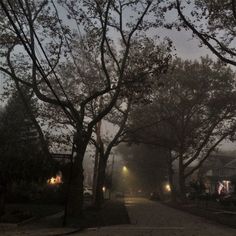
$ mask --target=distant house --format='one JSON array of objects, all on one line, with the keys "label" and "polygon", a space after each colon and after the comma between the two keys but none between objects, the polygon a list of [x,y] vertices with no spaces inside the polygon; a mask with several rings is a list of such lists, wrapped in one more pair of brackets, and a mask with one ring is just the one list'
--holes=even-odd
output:
[{"label": "distant house", "polygon": [[211,155],[205,162],[203,165],[199,170],[199,176],[202,177],[200,176],[216,177],[220,179],[230,179],[232,176],[236,175],[236,157],[224,155],[220,155],[214,154],[216,155]]},{"label": "distant house", "polygon": [[199,178],[201,178],[205,179],[206,184],[208,187],[210,192],[212,192],[217,191],[217,187],[219,184],[224,186],[225,191],[227,192],[232,191],[233,186],[236,181],[236,157],[232,156],[222,155],[220,155],[215,154],[210,156],[199,170],[198,174]]}]

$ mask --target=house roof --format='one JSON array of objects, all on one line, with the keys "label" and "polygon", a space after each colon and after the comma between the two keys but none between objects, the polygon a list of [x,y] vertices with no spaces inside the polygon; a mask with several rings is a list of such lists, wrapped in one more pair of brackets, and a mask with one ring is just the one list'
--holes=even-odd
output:
[{"label": "house roof", "polygon": [[215,155],[211,155],[207,160],[208,161],[206,161],[204,166],[209,166],[213,167],[214,166],[215,168],[220,167],[221,167],[221,168],[226,166],[227,165],[232,162],[232,164],[235,163],[235,168],[236,166],[236,157],[232,156],[225,155],[221,155],[213,154]]},{"label": "house roof", "polygon": [[235,158],[229,162],[225,165],[225,167],[236,168],[236,158]]},{"label": "house roof", "polygon": [[210,156],[209,157],[204,163],[200,169],[200,173],[205,174],[210,170],[217,170],[225,168],[229,169],[230,168],[236,169],[236,157],[227,155],[222,155],[214,154]]}]

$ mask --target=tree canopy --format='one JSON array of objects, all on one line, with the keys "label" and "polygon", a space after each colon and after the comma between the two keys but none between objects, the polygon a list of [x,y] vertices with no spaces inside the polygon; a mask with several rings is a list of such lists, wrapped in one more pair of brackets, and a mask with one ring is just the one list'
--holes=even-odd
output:
[{"label": "tree canopy", "polygon": [[[208,58],[202,58],[200,62],[184,61],[178,59],[174,61],[167,74],[163,75],[164,86],[158,90],[154,90],[153,100],[149,106],[143,107],[134,112],[133,127],[131,125],[131,136],[137,142],[141,142],[153,145],[162,146],[175,152],[173,159],[178,159],[180,165],[179,170],[184,179],[199,168],[213,150],[215,150],[224,139],[229,138],[234,134],[236,129],[235,116],[236,109],[235,104],[235,76],[232,70],[219,61],[215,62]],[[187,170],[190,165],[197,160],[198,161],[194,168],[189,172]]]},{"label": "tree canopy", "polygon": [[[170,3],[172,6],[175,5],[179,15],[183,27],[192,31],[194,36],[198,37],[201,41],[201,43],[209,48],[211,52],[224,62],[235,66],[236,64],[235,34],[236,32],[235,24],[236,20],[236,4],[234,0],[230,1],[226,0],[218,1],[200,0],[192,1],[183,1],[177,0]],[[181,27],[179,24],[177,27]]]}]

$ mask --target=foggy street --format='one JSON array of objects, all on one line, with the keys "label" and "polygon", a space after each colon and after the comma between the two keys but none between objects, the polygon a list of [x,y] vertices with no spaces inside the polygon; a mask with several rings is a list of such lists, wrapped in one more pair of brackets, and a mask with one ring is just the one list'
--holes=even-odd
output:
[{"label": "foggy street", "polygon": [[107,236],[113,236],[119,235],[126,236],[150,236],[154,235],[167,236],[173,235],[180,236],[209,236],[213,235],[220,236],[236,236],[236,230],[222,225],[217,225],[205,219],[177,210],[171,208],[160,203],[148,200],[144,198],[126,198],[125,201],[128,212],[130,217],[131,223],[130,225],[120,225],[109,227],[105,227],[94,229],[88,229],[83,233],[77,234],[79,235],[94,236],[92,235]]},{"label": "foggy street", "polygon": [[236,236],[236,0],[225,1],[187,0],[50,0],[0,0],[0,236],[160,236]]}]

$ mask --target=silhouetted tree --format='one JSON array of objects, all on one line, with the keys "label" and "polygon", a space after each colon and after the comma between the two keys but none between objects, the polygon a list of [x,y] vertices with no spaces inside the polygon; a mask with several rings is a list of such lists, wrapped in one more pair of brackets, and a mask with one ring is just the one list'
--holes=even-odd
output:
[{"label": "silhouetted tree", "polygon": [[198,1],[184,1],[176,0],[174,1],[170,1],[170,6],[176,5],[177,10],[182,24],[177,26],[180,30],[182,26],[183,27],[192,31],[193,35],[197,37],[201,40],[201,44],[209,48],[211,52],[224,62],[231,65],[236,65],[236,53],[235,42],[234,42],[236,30],[235,28],[236,16],[236,3],[234,0],[210,1],[206,0]]},{"label": "silhouetted tree", "polygon": [[[69,198],[68,215],[73,216],[81,215],[83,207],[83,161],[86,149],[90,141],[94,128],[99,121],[111,111],[123,89],[123,85],[126,81],[125,73],[127,68],[127,60],[135,38],[142,37],[145,32],[160,25],[163,18],[163,13],[159,6],[160,2],[146,0],[132,1],[119,1],[107,0],[103,1],[69,0],[62,0],[58,1],[68,16],[68,21],[73,21],[72,28],[60,19],[60,15],[56,4],[52,1],[16,0],[18,1],[1,1],[0,17],[1,31],[1,54],[3,58],[0,69],[8,76],[31,88],[39,99],[44,103],[50,104],[61,109],[64,116],[74,130],[74,161],[72,171],[72,179]],[[92,119],[88,114],[92,103],[96,105],[96,101],[102,96],[106,97],[103,108]],[[74,43],[79,37],[82,43],[83,55],[92,55],[92,60],[83,61],[84,57],[72,50]],[[64,61],[70,61],[71,65],[65,66],[70,72],[75,71],[74,76],[68,77],[61,73],[61,69],[58,65],[62,66]],[[77,81],[74,93],[68,84]],[[79,28],[78,32],[74,34],[74,26]],[[111,65],[116,69],[110,70]],[[157,17],[147,17],[148,15]]]},{"label": "silhouetted tree", "polygon": [[[232,70],[224,65],[220,62],[215,62],[208,58],[202,58],[200,62],[182,61],[179,59],[173,62],[173,66],[166,75],[163,75],[164,86],[153,95],[154,99],[150,105],[139,109],[133,114],[133,128],[131,125],[131,136],[135,141],[165,147],[169,150],[172,155],[171,160],[178,160],[179,166],[179,188],[184,197],[185,187],[185,179],[200,167],[209,156],[212,151],[215,150],[222,141],[234,135],[236,128],[235,117],[236,113],[235,98],[235,76]],[[194,165],[189,172],[187,168],[192,165]]]},{"label": "silhouetted tree", "polygon": [[[43,152],[43,148],[40,144],[39,134],[30,118],[30,116],[25,107],[20,95],[19,95],[17,91],[11,95],[7,104],[1,113],[0,122],[0,168],[1,204],[0,208],[2,214],[4,211],[5,195],[9,187],[14,183],[19,183],[23,181],[28,183],[35,182],[45,183],[48,178],[55,174],[57,164],[48,156]],[[24,93],[32,112],[36,113],[37,111],[31,95]]]}]

